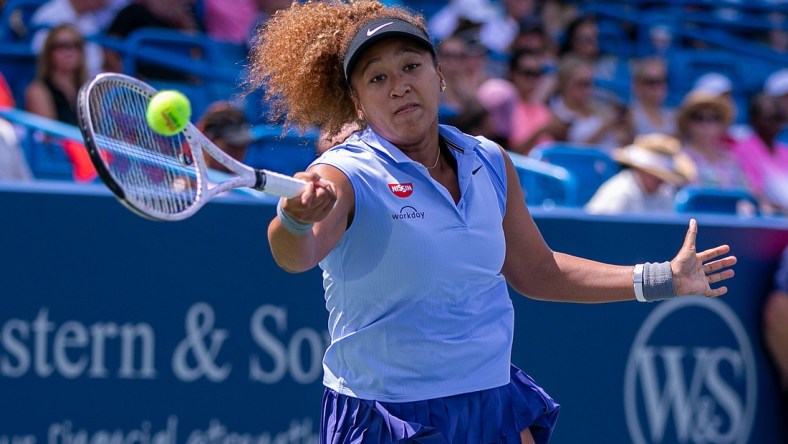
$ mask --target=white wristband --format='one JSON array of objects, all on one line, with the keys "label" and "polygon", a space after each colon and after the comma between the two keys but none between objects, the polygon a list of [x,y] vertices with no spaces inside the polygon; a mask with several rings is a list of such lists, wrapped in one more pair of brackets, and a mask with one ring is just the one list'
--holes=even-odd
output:
[{"label": "white wristband", "polygon": [[640,302],[647,302],[644,296],[643,291],[643,274],[644,264],[637,264],[634,268],[633,278],[634,286],[634,291],[636,299]]}]

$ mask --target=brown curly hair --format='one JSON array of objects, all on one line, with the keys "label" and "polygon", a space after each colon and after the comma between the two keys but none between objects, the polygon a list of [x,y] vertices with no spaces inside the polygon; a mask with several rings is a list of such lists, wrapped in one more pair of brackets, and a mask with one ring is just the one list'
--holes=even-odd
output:
[{"label": "brown curly hair", "polygon": [[344,124],[355,122],[362,128],[364,123],[358,120],[352,97],[353,93],[343,74],[343,57],[353,37],[366,24],[379,18],[398,18],[409,22],[427,33],[423,17],[399,7],[388,7],[377,1],[361,0],[344,3],[338,0],[320,1],[309,0],[305,3],[294,2],[289,8],[278,11],[257,32],[256,39],[250,53],[251,65],[246,87],[248,91],[263,88],[274,119],[285,118],[285,124],[304,130],[312,126],[317,126],[332,135],[337,134]]}]

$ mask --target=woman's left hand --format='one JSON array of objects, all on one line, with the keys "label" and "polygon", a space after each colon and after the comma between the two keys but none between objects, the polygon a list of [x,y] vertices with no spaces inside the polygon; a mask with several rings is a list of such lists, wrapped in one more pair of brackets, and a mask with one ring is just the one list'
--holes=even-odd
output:
[{"label": "woman's left hand", "polygon": [[734,265],[737,261],[736,256],[729,256],[719,259],[720,256],[727,254],[731,248],[727,245],[723,245],[697,253],[696,248],[697,220],[691,219],[684,243],[677,255],[670,263],[673,276],[673,282],[676,295],[702,295],[708,297],[716,297],[727,293],[727,286],[712,289],[710,285],[730,278],[734,276],[734,270],[725,268]]}]

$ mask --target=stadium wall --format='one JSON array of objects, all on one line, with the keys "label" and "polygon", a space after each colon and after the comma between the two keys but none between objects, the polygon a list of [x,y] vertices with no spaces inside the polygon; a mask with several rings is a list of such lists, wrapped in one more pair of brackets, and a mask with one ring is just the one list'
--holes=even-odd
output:
[{"label": "stadium wall", "polygon": [[[315,443],[322,390],[320,357],[328,339],[319,270],[293,276],[275,267],[264,233],[275,208],[235,198],[222,198],[183,223],[157,223],[139,218],[122,207],[102,186],[34,185],[0,185],[0,444],[179,443]],[[528,372],[563,406],[553,443],[786,443],[783,406],[760,334],[760,313],[781,250],[788,242],[785,220],[700,216],[699,250],[727,242],[740,260],[728,294],[720,299],[689,298],[654,304],[631,303],[584,305],[538,302],[513,294],[517,319],[514,362]],[[670,259],[682,242],[688,216],[605,218],[555,210],[535,212],[535,218],[551,248],[607,262],[626,264]]]}]

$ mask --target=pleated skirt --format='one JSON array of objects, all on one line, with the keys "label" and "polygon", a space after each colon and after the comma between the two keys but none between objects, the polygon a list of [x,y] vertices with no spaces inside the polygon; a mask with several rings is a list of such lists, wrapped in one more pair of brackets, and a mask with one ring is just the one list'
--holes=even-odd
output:
[{"label": "pleated skirt", "polygon": [[532,378],[512,365],[510,383],[496,388],[446,397],[420,401],[399,403],[364,400],[340,394],[327,388],[323,397],[319,443],[325,444],[417,443],[426,444],[521,444],[520,431],[529,428],[537,444],[547,443],[555,426],[560,407]]}]

